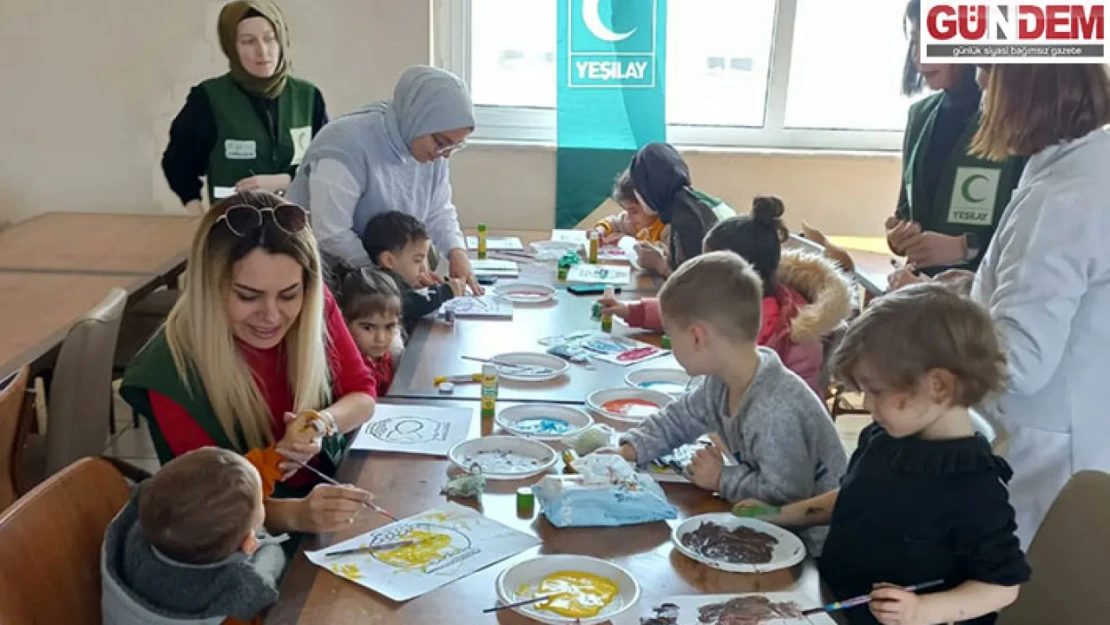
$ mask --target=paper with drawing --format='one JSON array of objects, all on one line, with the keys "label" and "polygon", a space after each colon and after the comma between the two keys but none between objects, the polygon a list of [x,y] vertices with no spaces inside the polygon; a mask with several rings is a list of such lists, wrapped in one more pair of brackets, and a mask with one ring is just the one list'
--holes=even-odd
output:
[{"label": "paper with drawing", "polygon": [[[396,601],[406,601],[434,590],[539,544],[540,540],[533,536],[514,530],[487,518],[469,508],[450,502],[438,508],[391,524],[319,551],[305,553],[310,561],[333,573]],[[400,541],[417,541],[408,545],[349,555],[327,557],[328,552],[394,543]]]},{"label": "paper with drawing", "polygon": [[802,616],[801,610],[821,604],[819,598],[813,598],[800,589],[788,592],[768,593],[754,593],[734,595],[700,595],[674,596],[652,601],[641,601],[638,609],[612,620],[613,625],[826,625],[834,625],[834,621],[826,614]]},{"label": "paper with drawing", "polygon": [[474,413],[474,408],[448,408],[417,405],[400,405],[378,404],[373,418],[361,427],[351,449],[375,451],[396,452],[446,457],[451,447],[461,441],[467,439]]},{"label": "paper with drawing", "polygon": [[631,280],[631,266],[578,264],[570,268],[566,281],[574,283],[598,283],[624,286],[629,284]]}]

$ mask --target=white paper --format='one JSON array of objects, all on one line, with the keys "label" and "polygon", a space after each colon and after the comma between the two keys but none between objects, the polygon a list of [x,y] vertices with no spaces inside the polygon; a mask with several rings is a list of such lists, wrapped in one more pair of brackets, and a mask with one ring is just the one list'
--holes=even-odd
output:
[{"label": "white paper", "polygon": [[[520,237],[487,237],[487,250],[492,251],[523,251],[524,247]],[[478,250],[478,237],[474,236],[466,236],[466,243],[469,250]]]},{"label": "white paper", "polygon": [[519,274],[519,266],[517,262],[497,259],[486,259],[482,260],[472,260],[471,265],[473,270],[476,275],[492,275],[506,277],[517,277]]},{"label": "white paper", "polygon": [[514,308],[512,303],[505,299],[495,296],[488,295],[480,297],[467,296],[450,300],[443,305],[444,309],[451,310],[456,317],[463,318],[506,319],[512,319]]},{"label": "white paper", "polygon": [[214,198],[218,200],[230,197],[236,193],[235,187],[227,187],[215,186],[213,189],[213,194]]},{"label": "white paper", "polygon": [[598,283],[625,286],[631,282],[631,267],[625,266],[577,264],[568,271],[567,282],[586,283]]},{"label": "white paper", "polygon": [[619,339],[602,334],[586,340],[581,343],[582,347],[594,353],[594,358],[606,362],[620,366],[628,366],[668,355],[670,351],[645,343],[625,338]]},{"label": "white paper", "polygon": [[449,449],[457,443],[467,439],[474,416],[475,408],[448,408],[423,405],[404,405],[378,404],[373,418],[361,427],[352,445],[352,449],[359,450],[406,453],[447,457]]},{"label": "white paper", "polygon": [[[789,592],[769,593],[750,593],[726,595],[696,595],[674,596],[650,600],[641,599],[636,608],[611,620],[614,625],[639,625],[643,623],[653,625],[684,625],[696,623],[700,625],[720,625],[724,623],[739,622],[731,620],[724,614],[719,614],[717,618],[701,621],[699,609],[707,606],[722,605],[731,600],[749,596],[763,596],[775,603],[789,602],[794,604],[798,610],[803,610],[821,605],[820,597],[811,597],[805,592],[797,589]],[[790,618],[784,619],[780,618],[761,621],[759,625],[835,625],[835,621],[826,614],[817,614],[806,617]],[[670,604],[676,608],[662,614],[653,611],[664,604]]]},{"label": "white paper", "polygon": [[[541,543],[538,538],[512,529],[494,521],[467,507],[450,502],[440,507],[391,524],[319,551],[305,552],[309,560],[327,570],[395,601],[405,601],[420,596],[524,551]],[[422,544],[383,551],[331,557],[324,555],[330,552],[408,539],[422,540]]]},{"label": "white paper", "polygon": [[552,231],[551,240],[576,244],[584,246],[588,246],[589,242],[589,238],[587,232],[583,230],[563,230],[557,229]]}]

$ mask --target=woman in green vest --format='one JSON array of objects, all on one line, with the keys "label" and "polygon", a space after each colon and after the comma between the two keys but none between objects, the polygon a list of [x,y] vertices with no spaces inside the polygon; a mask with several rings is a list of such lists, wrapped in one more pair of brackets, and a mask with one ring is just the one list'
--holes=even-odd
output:
[{"label": "woman in green vest", "polygon": [[927,65],[920,63],[920,0],[910,0],[905,14],[910,42],[903,77],[903,93],[911,97],[927,86],[936,93],[911,105],[904,137],[902,183],[896,213],[886,221],[887,240],[891,250],[928,275],[935,275],[951,268],[976,269],[997,227],[998,221],[1018,182],[1025,164],[1025,158],[1013,157],[999,163],[970,155],[969,145],[979,126],[981,91],[975,83],[975,65]]},{"label": "woman in green vest", "polygon": [[217,21],[221,47],[229,62],[230,71],[224,75],[204,81],[191,90],[184,106],[171,125],[169,143],[162,158],[162,167],[169,185],[189,211],[198,214],[203,211],[201,177],[207,178],[209,205],[238,191],[260,189],[282,193],[289,184],[312,138],[328,122],[324,101],[320,92],[313,84],[290,76],[289,35],[283,16],[276,4],[263,0],[237,0],[224,6]]},{"label": "woman in green vest", "polygon": [[[371,496],[361,489],[318,484],[314,471],[302,470],[302,463],[329,474],[338,467],[344,448],[344,435],[365,423],[374,412],[375,383],[351,337],[336,302],[322,282],[318,249],[304,209],[266,191],[244,191],[217,203],[200,221],[188,259],[190,274],[181,295],[162,328],[127,367],[119,393],[149,424],[152,441],[162,463],[199,447],[216,446],[247,455],[273,491],[266,504],[267,527],[273,532],[331,532],[349,525]],[[305,435],[304,420],[293,417],[316,412],[322,435]]]}]

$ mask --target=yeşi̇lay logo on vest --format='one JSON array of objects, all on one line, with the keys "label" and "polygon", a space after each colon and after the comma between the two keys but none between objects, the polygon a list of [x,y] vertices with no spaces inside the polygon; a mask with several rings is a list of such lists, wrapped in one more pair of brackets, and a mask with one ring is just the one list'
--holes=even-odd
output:
[{"label": "ye\u015fi\u0307lay logo on vest", "polygon": [[1001,0],[923,0],[921,10],[921,49],[923,63],[1002,64],[1007,63],[1110,63],[1106,44],[1104,18],[1105,2],[1078,0],[1066,3],[1054,2],[1017,2]]},{"label": "ye\u015fi\u0307lay logo on vest", "polygon": [[642,23],[615,30],[602,19],[601,0],[565,0],[569,3],[571,16],[568,32],[569,88],[651,88],[655,86],[656,38],[657,21],[655,6],[657,0],[638,0],[651,9],[629,13],[643,18]]}]

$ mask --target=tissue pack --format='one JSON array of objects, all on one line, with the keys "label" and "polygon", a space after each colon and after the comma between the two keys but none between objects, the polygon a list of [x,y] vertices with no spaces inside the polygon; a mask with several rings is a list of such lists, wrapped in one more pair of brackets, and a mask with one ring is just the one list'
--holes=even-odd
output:
[{"label": "tissue pack", "polygon": [[668,502],[662,488],[649,476],[638,473],[620,456],[609,454],[592,454],[571,463],[578,475],[548,476],[533,489],[544,515],[555,527],[588,527],[633,525],[677,518],[677,509]]}]

